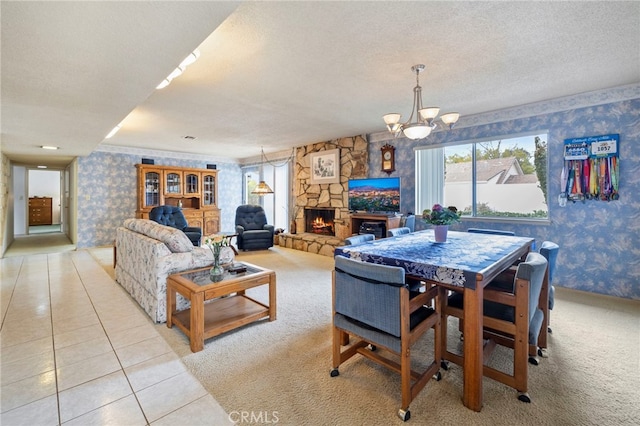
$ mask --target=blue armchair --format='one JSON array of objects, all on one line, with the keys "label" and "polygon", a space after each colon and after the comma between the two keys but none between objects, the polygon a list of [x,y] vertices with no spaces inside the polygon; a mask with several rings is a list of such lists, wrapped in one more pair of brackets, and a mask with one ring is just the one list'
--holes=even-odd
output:
[{"label": "blue armchair", "polygon": [[274,242],[274,226],[267,224],[266,214],[263,208],[258,205],[241,205],[236,208],[235,224],[235,228],[237,235],[237,245],[239,250],[267,249],[273,246]]},{"label": "blue armchair", "polygon": [[202,235],[202,230],[198,227],[189,227],[180,207],[165,205],[154,207],[149,214],[149,219],[163,225],[179,229],[184,232],[193,244],[195,246],[199,246]]}]

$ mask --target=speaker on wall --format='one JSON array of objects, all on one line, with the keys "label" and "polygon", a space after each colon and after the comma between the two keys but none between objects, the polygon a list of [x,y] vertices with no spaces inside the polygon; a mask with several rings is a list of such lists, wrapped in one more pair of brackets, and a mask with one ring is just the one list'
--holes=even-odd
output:
[{"label": "speaker on wall", "polygon": [[206,168],[209,169],[215,170],[217,168],[216,164],[208,164],[207,163]]},{"label": "speaker on wall", "polygon": [[154,165],[154,159],[142,158],[142,164],[145,164]]}]

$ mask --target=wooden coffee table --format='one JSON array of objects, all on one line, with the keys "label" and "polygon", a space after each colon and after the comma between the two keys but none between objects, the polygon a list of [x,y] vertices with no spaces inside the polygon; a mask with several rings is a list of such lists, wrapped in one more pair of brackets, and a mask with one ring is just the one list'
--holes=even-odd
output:
[{"label": "wooden coffee table", "polygon": [[[189,338],[192,352],[202,351],[204,344],[204,340],[255,321],[268,317],[270,322],[276,320],[276,272],[244,262],[235,262],[234,266],[243,265],[247,272],[231,273],[226,270],[222,280],[218,282],[212,282],[209,275],[210,267],[193,270],[171,275],[167,278],[167,327],[178,326]],[[245,290],[262,285],[269,285],[269,304],[267,305],[246,295]],[[176,311],[176,292],[192,302],[189,310]]]}]

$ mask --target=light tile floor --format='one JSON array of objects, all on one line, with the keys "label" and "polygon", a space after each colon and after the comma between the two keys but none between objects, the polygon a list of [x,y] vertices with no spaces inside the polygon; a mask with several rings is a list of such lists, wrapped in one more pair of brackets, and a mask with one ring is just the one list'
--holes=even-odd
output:
[{"label": "light tile floor", "polygon": [[231,423],[223,409],[191,374],[156,330],[148,317],[126,293],[85,250],[60,253],[1,258],[0,331],[0,424],[4,426],[23,425],[35,426],[44,425],[219,425]]}]

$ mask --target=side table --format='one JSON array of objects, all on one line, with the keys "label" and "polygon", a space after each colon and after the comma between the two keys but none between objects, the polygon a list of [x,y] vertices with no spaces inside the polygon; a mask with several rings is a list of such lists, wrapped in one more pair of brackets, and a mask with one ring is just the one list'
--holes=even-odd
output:
[{"label": "side table", "polygon": [[[170,275],[167,280],[167,327],[177,326],[189,337],[191,350],[196,353],[204,348],[204,340],[267,317],[271,321],[276,320],[276,272],[244,262],[237,262],[233,265],[246,267],[245,272],[231,273],[226,270],[222,280],[217,282],[211,281],[209,273],[210,267]],[[244,291],[262,285],[269,285],[269,303],[265,304],[247,295]],[[191,301],[191,308],[181,311],[176,311],[176,296],[177,292]],[[205,303],[208,299],[212,302]]]}]

